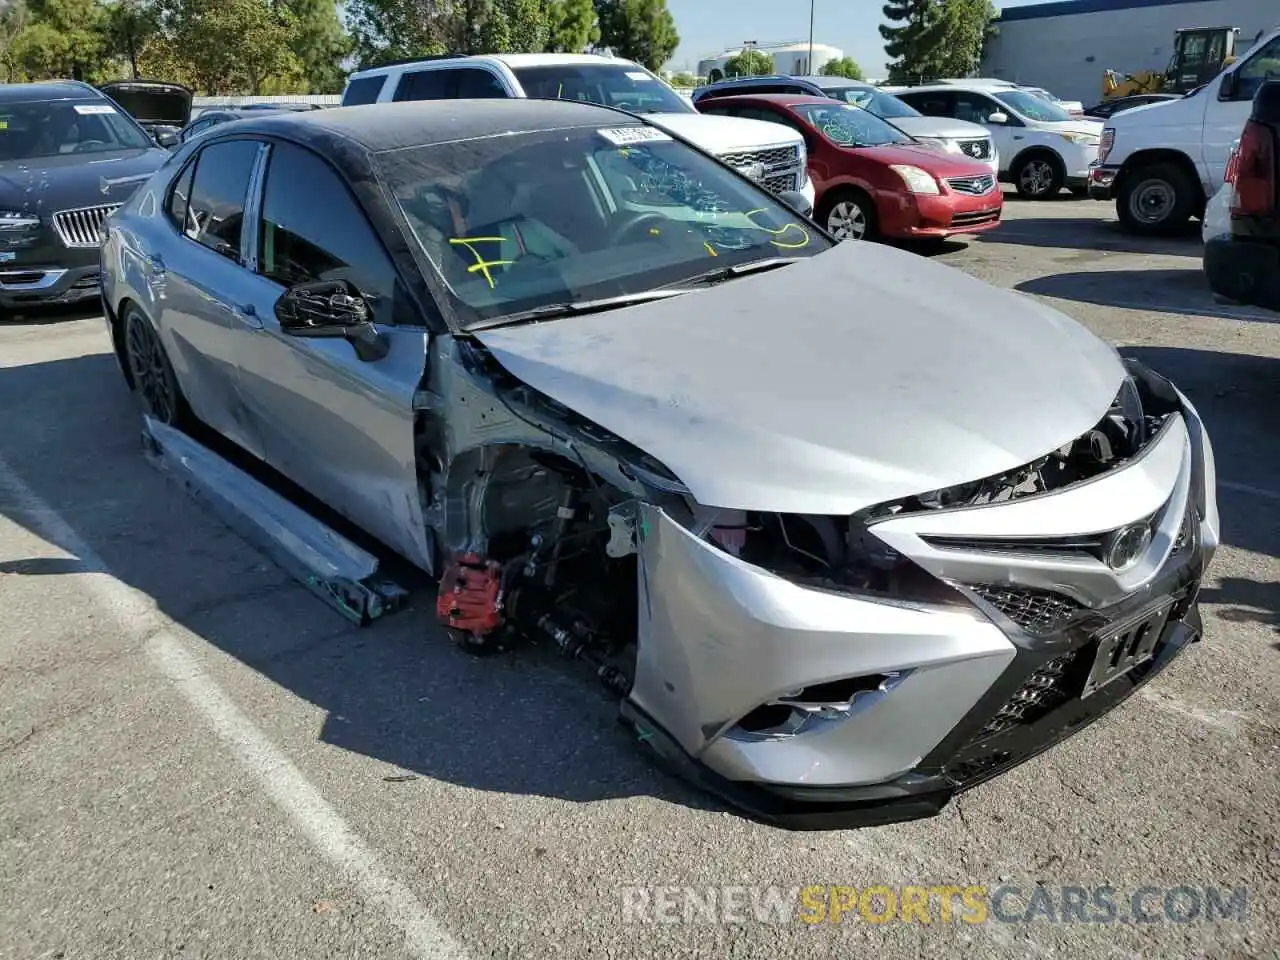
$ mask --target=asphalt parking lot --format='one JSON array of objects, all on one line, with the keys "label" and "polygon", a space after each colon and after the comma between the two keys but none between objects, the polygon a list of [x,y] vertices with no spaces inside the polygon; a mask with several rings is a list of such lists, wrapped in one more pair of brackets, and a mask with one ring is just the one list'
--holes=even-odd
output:
[{"label": "asphalt parking lot", "polygon": [[[1198,236],[1148,243],[1119,234],[1111,206],[1066,198],[1056,203],[1009,202],[999,231],[940,251],[941,259],[992,282],[1048,301],[1176,380],[1199,407],[1215,439],[1224,540],[1203,593],[1207,637],[1135,698],[1067,743],[964,797],[936,819],[857,832],[789,833],[741,820],[653,769],[628,743],[603,695],[553,662],[527,655],[477,662],[451,647],[430,627],[430,592],[419,591],[411,608],[362,631],[350,626],[258,555],[142,460],[138,424],[97,315],[42,313],[0,325],[0,895],[0,958],[34,958],[679,957],[821,958],[951,956],[963,949],[985,957],[1277,957],[1280,929],[1280,442],[1280,315],[1215,303],[1201,279]],[[852,907],[840,923],[766,922],[745,910],[744,922],[648,922],[623,912],[638,888],[748,888],[747,899],[809,885],[1018,888],[988,922],[868,922]],[[1111,924],[1062,915],[1063,887],[1115,888],[1119,914]],[[1247,892],[1245,915],[1206,921],[1208,889]],[[1054,915],[1025,909],[1036,897],[1053,899]],[[1147,923],[1128,909],[1144,887]]]}]

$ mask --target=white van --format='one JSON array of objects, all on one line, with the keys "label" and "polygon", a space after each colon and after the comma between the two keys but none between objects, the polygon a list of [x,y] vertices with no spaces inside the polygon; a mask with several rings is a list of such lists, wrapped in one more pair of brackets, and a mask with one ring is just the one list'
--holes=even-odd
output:
[{"label": "white van", "polygon": [[969,83],[957,80],[893,91],[897,97],[927,116],[942,116],[982,124],[990,131],[1000,158],[1000,179],[1013,183],[1020,196],[1030,199],[1044,199],[1058,195],[1064,186],[1081,196],[1087,193],[1090,164],[1097,158],[1103,124],[1099,121],[1072,117],[1057,104],[1012,85],[980,80]]},{"label": "white van", "polygon": [[800,192],[811,210],[815,189],[808,175],[806,145],[800,132],[779,124],[743,118],[704,115],[659,78],[635,62],[594,54],[498,54],[494,55],[449,56],[398,62],[355,72],[349,78],[342,99],[342,107],[392,101],[494,98],[566,99],[593,102],[644,115],[645,119],[688,141],[755,179],[773,194]]},{"label": "white van", "polygon": [[1215,79],[1182,98],[1137,107],[1118,114],[1106,122],[1099,159],[1090,176],[1089,195],[1099,200],[1115,200],[1118,219],[1127,230],[1140,234],[1162,234],[1179,231],[1191,217],[1203,216],[1207,199],[1221,189],[1232,144],[1241,136],[1256,91],[1266,79],[1280,79],[1280,27],[1265,35]]}]

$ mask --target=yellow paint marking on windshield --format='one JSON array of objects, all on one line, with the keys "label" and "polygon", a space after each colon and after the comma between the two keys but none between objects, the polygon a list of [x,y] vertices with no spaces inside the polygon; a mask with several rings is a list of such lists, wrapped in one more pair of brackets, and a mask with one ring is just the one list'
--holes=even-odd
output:
[{"label": "yellow paint marking on windshield", "polygon": [[476,258],[476,263],[467,268],[468,273],[481,273],[492,290],[496,285],[491,272],[492,267],[511,265],[515,261],[503,259],[487,260],[472,244],[488,242],[501,244],[507,239],[501,236],[489,237],[449,238],[449,244],[464,247]]},{"label": "yellow paint marking on windshield", "polygon": [[710,256],[717,257],[718,255],[712,245],[708,242],[704,241],[704,246]]},{"label": "yellow paint marking on windshield", "polygon": [[[773,229],[757,224],[753,218],[757,214],[769,212],[762,208],[746,212],[744,216],[758,229],[771,235],[776,239],[770,240],[771,244],[781,249],[802,249],[810,243],[810,237],[807,231],[797,223],[791,222],[778,229]],[[785,242],[778,239],[793,230],[800,232],[802,238],[798,241]]]}]

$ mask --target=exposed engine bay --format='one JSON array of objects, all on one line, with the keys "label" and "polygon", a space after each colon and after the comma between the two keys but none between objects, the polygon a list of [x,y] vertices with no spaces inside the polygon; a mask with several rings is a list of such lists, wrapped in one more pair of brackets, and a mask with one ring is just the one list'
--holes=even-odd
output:
[{"label": "exposed engine bay", "polygon": [[522,643],[549,644],[570,659],[585,662],[610,691],[625,697],[635,680],[638,556],[636,528],[639,502],[652,502],[685,529],[736,558],[798,584],[829,590],[900,596],[942,604],[966,603],[962,596],[875,537],[876,522],[909,513],[997,503],[1052,492],[1093,479],[1137,458],[1178,408],[1177,396],[1160,394],[1134,376],[1128,378],[1101,422],[1083,435],[1017,470],[867,509],[848,517],[783,514],[709,508],[697,504],[674,477],[642,452],[506,373],[484,350],[457,343],[454,369],[499,402],[479,416],[487,431],[499,430],[503,420],[528,438],[523,444],[505,443],[487,448],[465,478],[445,487],[441,472],[429,481],[441,552],[437,617],[461,647],[475,654],[492,654]]}]

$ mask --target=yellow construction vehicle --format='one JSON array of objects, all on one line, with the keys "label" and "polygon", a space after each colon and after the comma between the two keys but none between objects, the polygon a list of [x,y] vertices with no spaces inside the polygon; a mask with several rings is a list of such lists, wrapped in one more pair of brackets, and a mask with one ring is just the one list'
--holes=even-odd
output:
[{"label": "yellow construction vehicle", "polygon": [[1238,27],[1182,28],[1175,32],[1172,58],[1164,72],[1150,70],[1129,74],[1109,69],[1104,72],[1103,95],[1104,100],[1149,93],[1166,93],[1183,94],[1209,81],[1236,58],[1237,43],[1240,31]]}]

